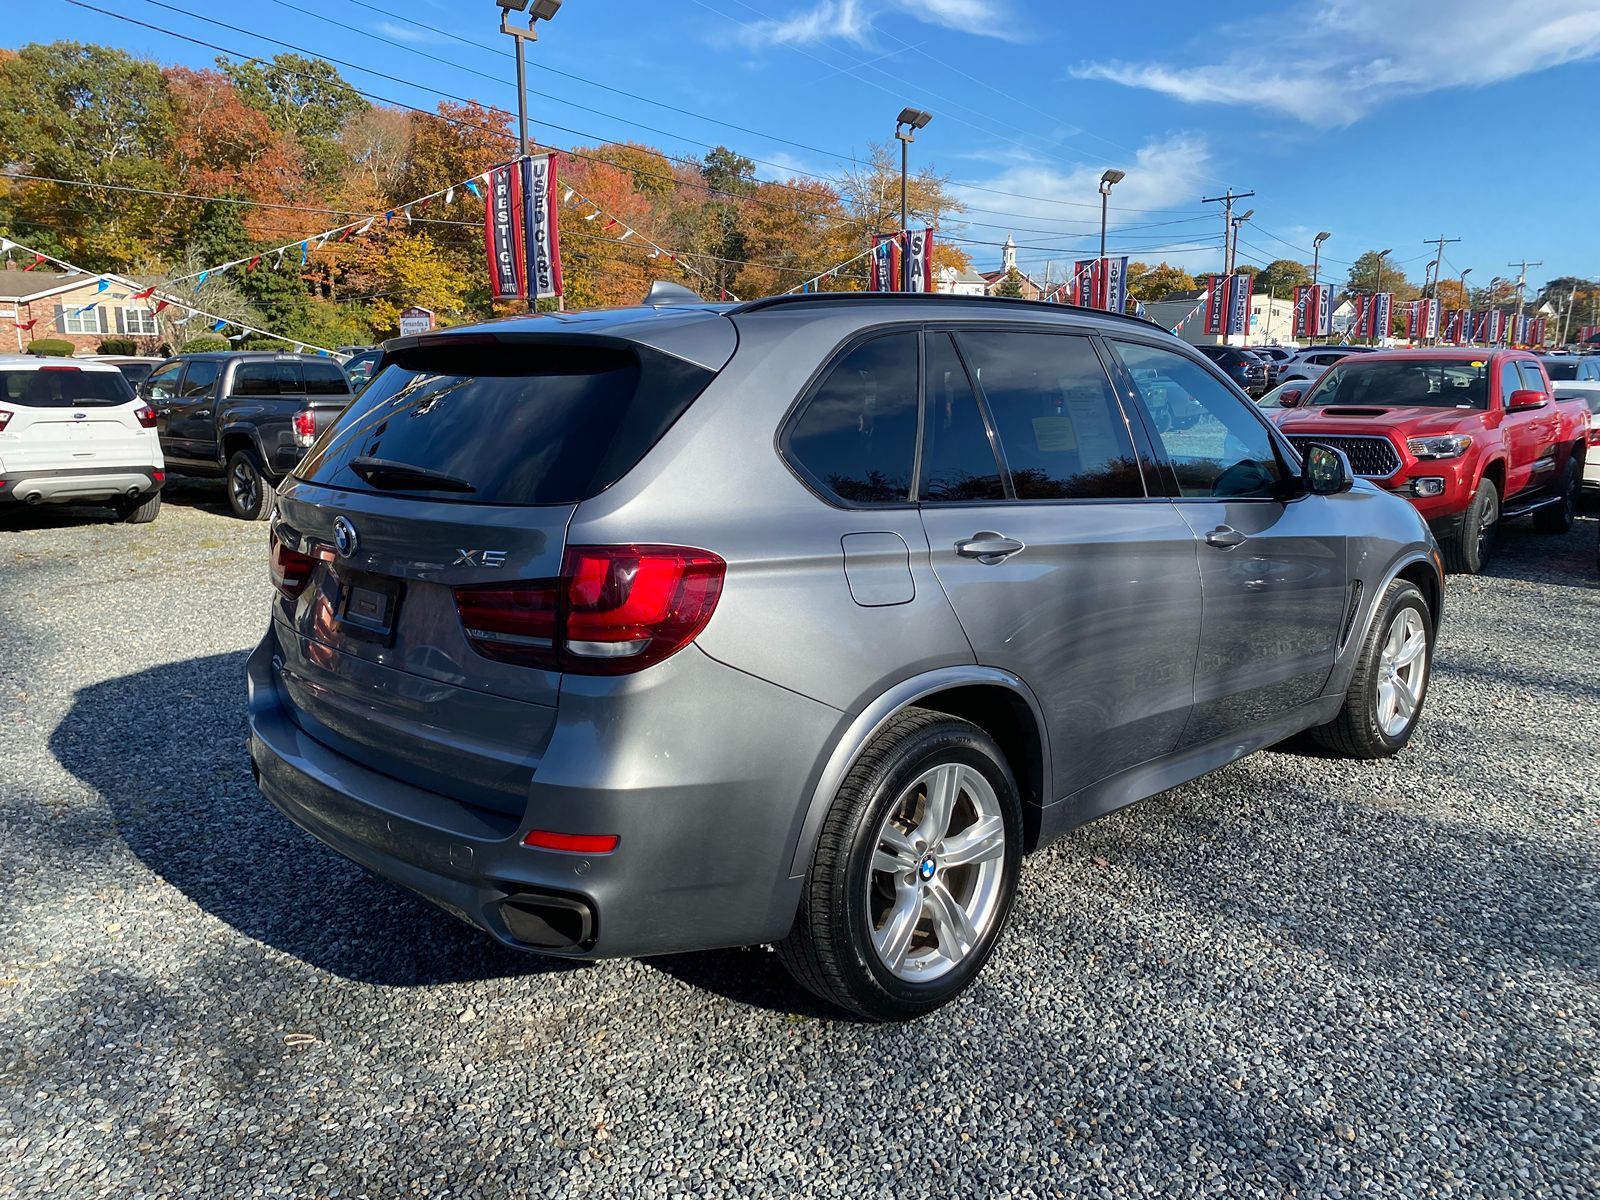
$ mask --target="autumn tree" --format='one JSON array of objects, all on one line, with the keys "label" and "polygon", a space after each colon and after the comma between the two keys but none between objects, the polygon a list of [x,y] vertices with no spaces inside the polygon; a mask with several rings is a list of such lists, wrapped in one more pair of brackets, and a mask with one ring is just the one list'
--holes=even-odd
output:
[{"label": "autumn tree", "polygon": [[1386,257],[1382,258],[1374,251],[1367,251],[1360,255],[1349,271],[1345,287],[1346,295],[1352,295],[1382,291],[1393,293],[1396,303],[1415,299],[1420,293],[1420,289],[1406,278],[1402,269],[1394,264]]},{"label": "autumn tree", "polygon": [[1176,293],[1194,290],[1198,285],[1195,279],[1188,271],[1163,261],[1154,267],[1142,262],[1130,262],[1128,269],[1128,291],[1133,298],[1145,302],[1162,299]]},{"label": "autumn tree", "polygon": [[338,138],[347,121],[368,108],[368,104],[328,61],[281,52],[268,63],[250,60],[236,62],[220,56],[216,65],[233,81],[242,102],[266,114],[272,128],[289,133],[302,152],[302,171],[323,185],[334,183],[340,174],[341,156]]},{"label": "autumn tree", "polygon": [[37,181],[12,193],[7,215],[12,236],[54,250],[87,267],[101,270],[139,261],[166,235],[161,197],[116,189],[172,190],[163,158],[173,136],[173,105],[159,67],[109,47],[59,42],[28,45],[0,63],[0,145],[4,160],[27,173],[65,182]]},{"label": "autumn tree", "polygon": [[[745,240],[751,262],[739,270],[736,282],[738,295],[747,298],[784,292],[829,270],[855,252],[846,230],[847,216],[840,197],[829,184],[820,181],[794,179],[761,184],[753,191],[745,211]],[[828,290],[854,290],[850,280],[827,281]]]},{"label": "autumn tree", "polygon": [[[856,162],[841,178],[840,195],[849,214],[848,219],[852,241],[859,248],[869,244],[872,234],[900,229],[900,166],[898,158],[885,143],[873,143],[865,160]],[[928,165],[907,180],[907,220],[913,227],[930,226],[939,229],[948,219],[965,212],[965,206],[950,189],[950,179]]]}]

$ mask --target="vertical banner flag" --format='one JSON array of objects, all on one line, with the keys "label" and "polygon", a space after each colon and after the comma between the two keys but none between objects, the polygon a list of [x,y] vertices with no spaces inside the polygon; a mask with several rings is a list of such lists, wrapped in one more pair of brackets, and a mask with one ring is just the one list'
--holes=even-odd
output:
[{"label": "vertical banner flag", "polygon": [[520,165],[523,237],[525,245],[525,294],[528,299],[559,297],[563,292],[559,251],[557,158],[554,152],[522,158]]},{"label": "vertical banner flag", "polygon": [[1122,314],[1127,304],[1127,271],[1129,259],[1126,255],[1121,257],[1110,257],[1100,260],[1101,272],[1100,286],[1102,305],[1105,311]]},{"label": "vertical banner flag", "polygon": [[1440,302],[1436,299],[1428,299],[1423,301],[1422,324],[1422,336],[1429,341],[1438,340],[1441,308]]},{"label": "vertical banner flag", "polygon": [[1252,279],[1249,275],[1241,273],[1231,277],[1229,281],[1229,300],[1227,308],[1227,331],[1230,335],[1237,334],[1248,334],[1249,324]]},{"label": "vertical banner flag", "polygon": [[1313,325],[1314,336],[1332,336],[1333,296],[1333,285],[1329,284],[1317,285],[1314,299],[1316,308],[1316,319]]},{"label": "vertical banner flag", "polygon": [[1586,342],[1591,338],[1600,333],[1600,325],[1583,325],[1580,330],[1580,342]]},{"label": "vertical banner flag", "polygon": [[1374,296],[1370,294],[1359,294],[1351,297],[1355,310],[1355,318],[1351,331],[1351,338],[1366,339],[1371,337],[1376,326],[1374,319],[1375,313]]},{"label": "vertical banner flag", "polygon": [[1314,289],[1308,285],[1295,286],[1293,297],[1292,337],[1296,339],[1312,337],[1313,319],[1311,295]]},{"label": "vertical banner flag", "polygon": [[1223,335],[1227,328],[1224,313],[1228,298],[1228,277],[1220,275],[1210,275],[1207,280],[1206,293],[1206,313],[1204,331],[1207,335]]},{"label": "vertical banner flag", "polygon": [[1498,309],[1493,309],[1489,311],[1488,330],[1488,340],[1490,344],[1500,344],[1505,332],[1505,315],[1503,311]]},{"label": "vertical banner flag", "polygon": [[873,252],[869,276],[869,290],[886,292],[898,290],[900,262],[899,257],[900,246],[898,236],[892,235],[874,234],[873,239]]},{"label": "vertical banner flag", "polygon": [[1406,303],[1404,316],[1406,336],[1407,340],[1416,340],[1419,335],[1418,331],[1420,326],[1420,310],[1423,302],[1419,300],[1414,300]]},{"label": "vertical banner flag", "polygon": [[1371,320],[1377,336],[1381,341],[1390,335],[1393,293],[1375,293],[1371,299]]},{"label": "vertical banner flag", "polygon": [[521,176],[515,164],[506,164],[487,171],[485,222],[486,249],[492,296],[498,300],[522,298],[527,294],[522,224],[523,214]]},{"label": "vertical banner flag", "polygon": [[906,230],[903,234],[905,248],[904,253],[909,255],[910,290],[914,292],[931,292],[933,288],[932,267],[933,232],[930,227],[919,232]]},{"label": "vertical banner flag", "polygon": [[1094,307],[1097,292],[1098,260],[1081,260],[1074,263],[1074,274],[1070,291],[1071,297],[1070,303],[1082,307]]}]

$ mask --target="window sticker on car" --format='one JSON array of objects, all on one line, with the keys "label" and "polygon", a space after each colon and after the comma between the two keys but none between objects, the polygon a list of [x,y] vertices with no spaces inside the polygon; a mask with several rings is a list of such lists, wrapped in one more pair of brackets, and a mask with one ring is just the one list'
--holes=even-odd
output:
[{"label": "window sticker on car", "polygon": [[1072,420],[1062,416],[1039,416],[1032,419],[1037,448],[1044,452],[1068,452],[1076,450],[1078,445]]},{"label": "window sticker on car", "polygon": [[1485,362],[1481,360],[1471,361],[1470,366],[1475,369],[1480,369],[1485,366]]}]

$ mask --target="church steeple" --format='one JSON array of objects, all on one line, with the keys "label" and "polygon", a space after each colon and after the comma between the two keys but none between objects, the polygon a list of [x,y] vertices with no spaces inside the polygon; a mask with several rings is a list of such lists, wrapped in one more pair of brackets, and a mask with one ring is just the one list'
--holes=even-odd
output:
[{"label": "church steeple", "polygon": [[1009,232],[1003,247],[1002,258],[1002,272],[1008,272],[1016,269],[1016,245],[1013,237]]}]

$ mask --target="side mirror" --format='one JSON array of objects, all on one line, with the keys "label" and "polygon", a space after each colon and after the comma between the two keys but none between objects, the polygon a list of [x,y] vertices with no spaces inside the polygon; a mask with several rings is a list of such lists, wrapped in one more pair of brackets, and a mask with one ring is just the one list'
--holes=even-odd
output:
[{"label": "side mirror", "polygon": [[1542,391],[1527,389],[1521,389],[1512,392],[1509,398],[1507,406],[1510,411],[1520,411],[1540,408],[1545,406],[1549,399],[1548,394]]},{"label": "side mirror", "polygon": [[1279,397],[1279,403],[1281,407],[1290,408],[1299,406],[1305,396],[1301,389],[1290,388],[1281,393]]},{"label": "side mirror", "polygon": [[1336,448],[1312,442],[1304,451],[1301,481],[1306,492],[1315,495],[1334,495],[1352,490],[1354,483],[1354,475],[1347,456]]}]

